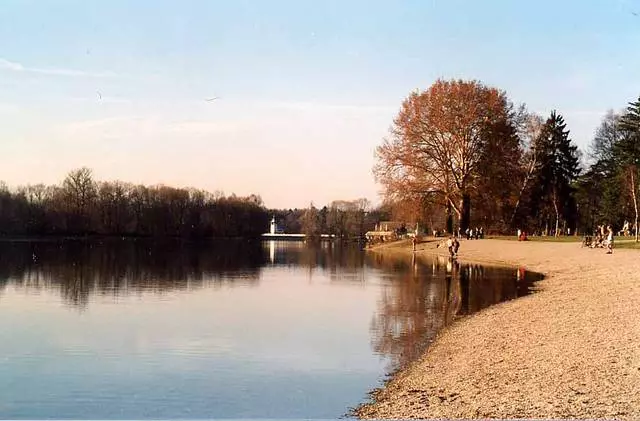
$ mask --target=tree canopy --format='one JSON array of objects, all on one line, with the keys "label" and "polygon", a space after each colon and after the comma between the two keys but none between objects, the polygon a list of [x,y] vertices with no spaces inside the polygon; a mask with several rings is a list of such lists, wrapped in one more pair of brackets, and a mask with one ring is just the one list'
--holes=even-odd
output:
[{"label": "tree canopy", "polygon": [[437,80],[428,90],[412,92],[404,101],[390,131],[390,135],[376,151],[377,161],[374,171],[376,178],[383,186],[385,197],[392,201],[423,201],[427,198],[444,206],[449,212],[454,211],[463,230],[469,226],[471,221],[471,205],[473,197],[484,202],[477,193],[480,186],[497,194],[506,201],[498,200],[498,215],[503,216],[511,205],[511,170],[517,167],[520,156],[519,140],[517,134],[514,108],[504,92],[476,81],[450,80]]}]

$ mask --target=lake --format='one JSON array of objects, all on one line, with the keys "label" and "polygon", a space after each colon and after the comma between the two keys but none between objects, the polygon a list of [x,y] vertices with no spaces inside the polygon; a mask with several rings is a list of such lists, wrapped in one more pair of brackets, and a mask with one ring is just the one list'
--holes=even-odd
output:
[{"label": "lake", "polygon": [[338,418],[368,398],[367,392],[381,385],[389,373],[420,355],[441,329],[457,318],[498,302],[528,294],[536,276],[520,270],[460,264],[446,259],[411,259],[365,253],[354,247],[341,247],[327,242],[310,248],[301,242],[264,242],[232,241],[201,244],[134,240],[74,241],[0,242],[0,418],[23,419],[308,418]]}]

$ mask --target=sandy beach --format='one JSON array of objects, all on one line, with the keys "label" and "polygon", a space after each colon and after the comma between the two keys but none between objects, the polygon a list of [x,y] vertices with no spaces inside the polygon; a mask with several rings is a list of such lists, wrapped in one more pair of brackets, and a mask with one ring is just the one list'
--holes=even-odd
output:
[{"label": "sandy beach", "polygon": [[[462,240],[458,260],[519,266],[547,275],[535,294],[496,305],[467,318],[463,318],[444,330],[423,356],[398,374],[375,394],[375,402],[358,408],[357,415],[362,418],[577,418],[640,419],[640,253],[635,250],[616,249],[612,255],[605,254],[605,250],[581,248],[579,243],[521,242],[502,240]],[[436,248],[433,242],[418,245],[418,254],[445,254],[445,250]],[[409,244],[402,247],[385,246],[370,252],[395,253],[411,253]]]}]

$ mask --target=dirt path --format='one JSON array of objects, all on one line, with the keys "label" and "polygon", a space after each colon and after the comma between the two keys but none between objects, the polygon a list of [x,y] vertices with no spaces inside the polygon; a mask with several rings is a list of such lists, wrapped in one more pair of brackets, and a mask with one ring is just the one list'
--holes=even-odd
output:
[{"label": "dirt path", "polygon": [[[546,274],[548,278],[538,283],[539,293],[491,307],[473,316],[461,320],[443,331],[424,356],[399,374],[378,393],[376,403],[361,407],[357,414],[362,418],[597,418],[640,419],[640,252],[632,250],[615,250],[614,255],[606,255],[604,250],[583,249],[576,243],[522,242],[499,240],[462,241],[458,259],[518,265]],[[419,253],[445,253],[433,243],[419,245]],[[409,247],[380,249],[379,252],[409,252]]]}]

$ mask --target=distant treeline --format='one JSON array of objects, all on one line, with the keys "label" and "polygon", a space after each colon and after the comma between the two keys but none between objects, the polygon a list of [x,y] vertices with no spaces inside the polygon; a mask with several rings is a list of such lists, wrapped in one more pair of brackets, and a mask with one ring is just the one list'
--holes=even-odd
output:
[{"label": "distant treeline", "polygon": [[0,236],[95,235],[156,237],[207,238],[256,237],[265,232],[269,225],[269,213],[263,205],[260,197],[253,195],[246,197],[227,196],[190,188],[175,188],[162,185],[154,186],[135,185],[118,181],[95,181],[90,169],[84,167],[70,172],[60,185],[32,185],[10,189],[5,184],[0,185]]},{"label": "distant treeline", "polygon": [[341,239],[352,239],[361,238],[366,232],[374,229],[376,224],[382,220],[388,220],[391,216],[391,209],[384,206],[373,209],[367,199],[348,200],[336,200],[321,208],[317,208],[312,204],[307,208],[303,209],[275,210],[271,211],[276,219],[279,229],[287,233],[303,233],[313,237],[322,234],[329,234]]}]

